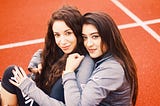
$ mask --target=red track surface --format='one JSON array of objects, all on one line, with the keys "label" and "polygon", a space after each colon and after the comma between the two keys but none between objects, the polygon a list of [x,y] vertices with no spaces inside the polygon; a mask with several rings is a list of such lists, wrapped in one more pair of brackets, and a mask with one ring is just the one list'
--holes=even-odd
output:
[{"label": "red track surface", "polygon": [[[109,0],[65,0],[34,0],[16,0],[12,1],[8,0],[0,0],[0,38],[1,36],[0,43],[0,47],[7,44],[20,42],[42,38],[44,38],[46,31],[47,26],[47,22],[49,19],[52,12],[53,11],[58,8],[65,4],[73,5],[79,8],[82,13],[89,11],[103,11],[111,15],[115,20],[118,25],[130,24],[131,23],[136,23],[134,19],[129,16],[122,10],[112,2]],[[135,61],[137,65],[138,70],[139,86],[139,93],[137,102],[137,106],[160,106],[160,81],[158,81],[160,78],[160,42],[151,36],[151,34],[149,33],[140,26],[135,27],[127,28],[120,29],[120,30]],[[34,44],[25,46],[21,46],[10,48],[6,48],[0,49],[0,77],[2,77],[3,72],[8,65],[14,64],[22,66],[27,71],[27,66],[30,59],[34,52],[38,49],[43,47],[43,43]],[[122,4],[138,17],[141,21],[148,21],[158,19],[160,19],[160,0],[142,0],[138,1],[134,0],[119,0]],[[155,32],[160,35],[160,21],[147,25]]]}]

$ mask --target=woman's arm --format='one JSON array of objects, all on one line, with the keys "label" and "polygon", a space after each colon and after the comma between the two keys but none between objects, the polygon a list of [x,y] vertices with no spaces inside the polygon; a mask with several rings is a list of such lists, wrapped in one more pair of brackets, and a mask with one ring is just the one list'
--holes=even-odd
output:
[{"label": "woman's arm", "polygon": [[27,95],[31,98],[35,100],[40,106],[47,106],[51,105],[56,106],[66,106],[62,103],[64,102],[62,102],[50,97],[46,94],[40,89],[38,88],[34,82],[34,81],[27,77],[27,76],[24,70],[20,67],[19,68],[17,67],[16,66],[14,71],[13,69],[14,78],[13,76],[10,80],[11,83],[21,89],[23,93]]},{"label": "woman's arm", "polygon": [[[124,72],[122,67],[118,64],[118,65],[113,66],[113,64],[108,63],[104,63],[99,66],[101,67],[97,67],[92,74],[92,75],[89,79],[86,85],[84,85],[84,87],[81,93],[77,83],[77,79],[76,78],[75,73],[68,73],[64,75],[63,76],[63,81],[65,97],[65,101],[67,106],[95,106],[99,105],[104,98],[106,98],[109,92],[117,89],[122,85],[124,76]],[[86,70],[83,71],[87,71],[87,68]]]}]

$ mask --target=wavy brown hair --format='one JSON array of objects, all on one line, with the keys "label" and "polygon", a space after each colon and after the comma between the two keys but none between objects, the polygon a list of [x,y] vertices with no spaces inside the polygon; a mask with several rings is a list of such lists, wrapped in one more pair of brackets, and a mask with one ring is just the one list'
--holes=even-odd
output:
[{"label": "wavy brown hair", "polygon": [[53,13],[50,20],[48,25],[48,29],[47,34],[45,38],[45,43],[44,48],[42,54],[42,69],[41,74],[37,74],[35,80],[36,83],[38,87],[42,89],[45,93],[49,94],[53,85],[54,85],[56,81],[60,78],[65,67],[66,62],[67,54],[64,54],[62,50],[59,48],[55,42],[54,34],[52,28],[53,25],[56,20],[61,20],[65,22],[68,27],[72,30],[77,39],[77,45],[74,51],[71,52],[77,52],[81,54],[85,54],[86,53],[84,48],[81,33],[82,33],[81,18],[82,17],[80,12],[77,9],[77,8],[69,6],[63,6],[63,7]]},{"label": "wavy brown hair", "polygon": [[124,68],[125,74],[127,80],[130,84],[131,87],[132,103],[134,106],[136,103],[136,101],[138,93],[138,86],[137,69],[135,63],[125,43],[115,22],[114,21],[108,14],[100,12],[95,12],[91,13],[87,13],[83,16],[82,20],[82,24],[91,24],[95,26],[98,31],[98,32],[102,39],[102,41],[106,46],[107,44],[108,49],[117,60],[122,66]]}]

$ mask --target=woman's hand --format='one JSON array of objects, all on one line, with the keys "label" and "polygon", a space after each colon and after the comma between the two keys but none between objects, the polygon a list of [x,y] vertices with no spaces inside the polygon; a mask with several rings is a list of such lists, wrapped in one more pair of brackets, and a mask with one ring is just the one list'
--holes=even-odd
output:
[{"label": "woman's hand", "polygon": [[65,71],[63,71],[63,75],[64,74],[71,72],[74,72],[75,70],[80,64],[84,57],[84,56],[77,53],[72,53],[74,54],[70,54],[67,59],[66,64]]},{"label": "woman's hand", "polygon": [[42,66],[42,64],[38,64],[38,68],[30,68],[30,71],[35,74],[37,73],[41,74]]},{"label": "woman's hand", "polygon": [[12,74],[13,72],[14,77],[10,77],[12,78],[8,80],[14,85],[18,87],[27,77],[27,76],[24,70],[20,67],[15,66],[14,70],[12,70]]}]

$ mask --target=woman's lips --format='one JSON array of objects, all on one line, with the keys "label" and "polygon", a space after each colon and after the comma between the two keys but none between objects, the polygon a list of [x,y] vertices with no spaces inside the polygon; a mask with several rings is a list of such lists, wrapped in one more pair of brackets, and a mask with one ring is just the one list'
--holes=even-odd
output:
[{"label": "woman's lips", "polygon": [[64,49],[62,50],[68,50],[70,46],[65,46],[60,48]]},{"label": "woman's lips", "polygon": [[96,49],[88,49],[89,54],[90,53],[94,53]]}]

